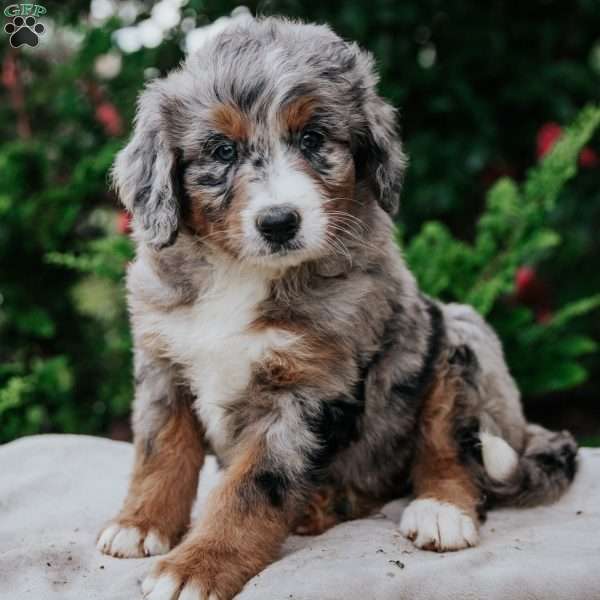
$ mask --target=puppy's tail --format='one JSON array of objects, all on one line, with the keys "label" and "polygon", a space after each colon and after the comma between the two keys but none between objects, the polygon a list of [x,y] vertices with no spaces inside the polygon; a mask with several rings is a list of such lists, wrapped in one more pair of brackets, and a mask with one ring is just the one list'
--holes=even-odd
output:
[{"label": "puppy's tail", "polygon": [[560,497],[574,479],[577,466],[577,445],[571,434],[565,431],[556,433],[537,425],[529,424],[527,428],[527,441],[523,452],[520,456],[503,438],[484,432],[480,433],[482,460],[485,473],[483,486],[490,499],[498,504],[525,506],[530,506],[552,502]]}]

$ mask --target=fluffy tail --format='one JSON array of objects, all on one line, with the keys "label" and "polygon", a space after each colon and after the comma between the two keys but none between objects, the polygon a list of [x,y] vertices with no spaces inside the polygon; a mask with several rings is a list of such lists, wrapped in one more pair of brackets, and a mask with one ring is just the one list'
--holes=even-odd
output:
[{"label": "fluffy tail", "polygon": [[488,495],[495,503],[525,506],[530,506],[552,502],[559,498],[574,479],[577,466],[577,445],[571,434],[565,431],[557,433],[549,431],[539,425],[528,425],[526,446],[521,456],[501,438],[484,432],[480,433],[482,459],[485,472],[483,485]]}]

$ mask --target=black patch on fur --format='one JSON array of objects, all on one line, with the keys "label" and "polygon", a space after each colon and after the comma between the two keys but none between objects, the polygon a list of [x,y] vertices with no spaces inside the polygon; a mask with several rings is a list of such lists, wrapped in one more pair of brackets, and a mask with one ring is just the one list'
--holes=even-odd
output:
[{"label": "black patch on fur", "polygon": [[473,418],[459,422],[455,430],[454,436],[458,446],[459,454],[459,458],[463,464],[468,464],[473,461],[483,466],[482,449],[481,441],[479,436],[480,426],[479,419]]},{"label": "black patch on fur", "polygon": [[304,82],[295,85],[290,88],[286,93],[281,101],[281,105],[284,106],[296,99],[300,97],[314,94],[316,89],[314,84]]},{"label": "black patch on fur", "polygon": [[318,415],[307,416],[306,420],[308,428],[315,436],[319,443],[319,448],[313,452],[309,458],[312,469],[320,469],[330,464],[335,454],[357,439],[359,435],[359,419],[364,412],[364,403],[358,402],[352,398],[343,397],[336,399],[322,402]]},{"label": "black patch on fur", "polygon": [[565,472],[570,482],[572,482],[577,472],[578,465],[577,458],[577,448],[569,446],[564,446],[561,451],[561,455],[563,462],[565,466]]},{"label": "black patch on fur", "polygon": [[187,215],[190,207],[190,198],[185,188],[185,178],[186,172],[191,162],[183,160],[183,152],[179,149],[174,150],[175,158],[172,177],[173,179],[173,188],[179,204],[181,216]]},{"label": "black patch on fur", "polygon": [[326,175],[331,171],[332,165],[330,161],[328,161],[326,156],[322,152],[322,150],[310,153],[306,152],[304,153],[310,161],[314,169],[321,175]]},{"label": "black patch on fur", "polygon": [[225,184],[227,172],[226,171],[221,175],[216,175],[211,172],[206,173],[197,178],[196,179],[196,184],[201,186],[210,187],[215,187]]},{"label": "black patch on fur", "polygon": [[271,471],[263,471],[255,476],[254,480],[259,490],[266,495],[272,506],[279,508],[283,505],[290,483],[289,479],[284,474]]},{"label": "black patch on fur", "polygon": [[152,188],[152,185],[148,183],[140,187],[137,192],[134,198],[134,207],[138,207],[144,204],[147,200]]},{"label": "black patch on fur", "polygon": [[391,392],[391,397],[400,396],[406,398],[412,398],[416,399],[421,398],[432,380],[435,369],[440,353],[444,336],[444,320],[441,311],[437,305],[426,298],[427,308],[430,321],[430,331],[427,341],[427,347],[422,366],[420,371],[401,382],[397,382],[392,385]]},{"label": "black patch on fur", "polygon": [[461,381],[474,388],[476,387],[477,375],[479,371],[479,362],[473,350],[465,343],[460,345],[450,347],[448,355],[448,363],[453,368],[456,375],[460,377]]},{"label": "black patch on fur", "polygon": [[476,361],[477,360],[472,350],[468,345],[463,344],[456,346],[451,346],[448,357],[448,362],[452,365],[456,365],[465,368],[472,368]]},{"label": "black patch on fur", "polygon": [[574,479],[577,469],[576,452],[566,444],[558,451],[551,449],[546,452],[539,453],[531,456],[547,475],[551,475],[557,472],[564,472],[570,483]]},{"label": "black patch on fur", "polygon": [[177,238],[179,233],[179,229],[174,229],[170,234],[170,235],[166,242],[157,247],[160,249],[166,248],[172,246],[175,242]]},{"label": "black patch on fur", "polygon": [[[345,424],[349,433],[346,443],[341,444],[338,449],[348,446],[351,442],[356,440],[359,436],[360,424],[360,418],[364,413],[366,402],[366,384],[369,373],[373,371],[377,366],[382,357],[392,350],[394,344],[396,339],[396,327],[397,315],[401,308],[399,304],[392,304],[392,316],[386,320],[381,337],[381,346],[377,351],[366,357],[362,357],[358,362],[360,366],[358,379],[354,385],[352,392],[352,396],[353,400],[350,404],[355,408],[351,411],[345,410],[347,417],[351,417],[350,412],[354,413],[354,418],[345,420]],[[349,402],[343,399],[336,402]]]},{"label": "black patch on fur", "polygon": [[[356,148],[354,152],[355,170],[357,178],[361,180],[370,177],[373,165],[379,165],[385,162],[386,154],[382,147],[376,143],[370,130],[362,131],[362,135],[357,135],[355,140]],[[432,302],[426,299],[428,303]]]},{"label": "black patch on fur", "polygon": [[368,170],[368,156],[369,158],[368,150],[363,146],[361,145],[354,149],[353,154],[355,174],[357,181],[361,181],[366,179]]},{"label": "black patch on fur", "polygon": [[228,208],[231,203],[234,197],[235,189],[233,185],[228,185],[224,192],[221,195],[222,204],[222,208]]},{"label": "black patch on fur", "polygon": [[260,97],[262,92],[267,88],[267,82],[261,78],[251,86],[242,88],[241,90],[236,90],[232,89],[232,95],[236,103],[242,112],[249,113],[252,109]]},{"label": "black patch on fur", "polygon": [[[403,307],[398,303],[390,302],[391,316],[385,321],[380,339],[380,348],[368,357],[359,361],[361,372],[359,379],[355,387],[356,396],[360,398],[364,404],[365,398],[365,389],[366,379],[369,373],[376,367],[380,360],[392,350],[397,341],[398,333],[398,315]],[[379,265],[374,265],[367,270],[370,275],[377,276],[384,275]]]}]

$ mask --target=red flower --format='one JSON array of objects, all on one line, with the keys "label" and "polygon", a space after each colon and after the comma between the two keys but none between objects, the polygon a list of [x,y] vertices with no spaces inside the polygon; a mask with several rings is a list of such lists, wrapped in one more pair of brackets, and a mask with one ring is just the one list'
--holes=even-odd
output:
[{"label": "red flower", "polygon": [[592,149],[586,146],[581,152],[579,158],[579,162],[580,166],[587,168],[594,168],[600,163],[600,159],[597,153]]},{"label": "red flower", "polygon": [[541,324],[545,324],[551,321],[552,317],[553,317],[553,313],[551,309],[547,307],[543,307],[536,311],[536,321]]},{"label": "red flower", "polygon": [[[536,141],[537,149],[537,156],[539,160],[546,155],[554,146],[562,134],[562,128],[556,123],[550,122],[543,125],[538,132]],[[600,158],[596,152],[588,146],[582,149],[579,158],[579,165],[586,168],[595,168],[600,162]]]},{"label": "red flower", "polygon": [[105,101],[98,105],[95,112],[95,118],[103,127],[107,135],[114,137],[121,135],[123,130],[122,121],[120,114],[114,104]]},{"label": "red flower", "polygon": [[561,126],[554,122],[550,122],[543,125],[538,132],[537,137],[537,156],[539,160],[548,153],[553,147],[562,134],[562,130]]},{"label": "red flower", "polygon": [[515,275],[515,298],[519,303],[528,307],[534,311],[537,323],[546,323],[551,319],[553,314],[551,309],[550,292],[549,288],[545,281],[541,278],[533,267],[527,266],[521,266],[517,271]]},{"label": "red flower", "polygon": [[120,211],[117,216],[116,221],[116,228],[119,233],[125,235],[131,233],[131,216],[128,212],[124,211]]},{"label": "red flower", "polygon": [[2,66],[2,82],[4,86],[8,89],[14,88],[17,83],[17,66],[13,55],[9,51],[5,56]]},{"label": "red flower", "polygon": [[516,292],[518,297],[525,295],[537,284],[537,273],[532,267],[526,266],[520,266],[516,273],[515,278]]}]

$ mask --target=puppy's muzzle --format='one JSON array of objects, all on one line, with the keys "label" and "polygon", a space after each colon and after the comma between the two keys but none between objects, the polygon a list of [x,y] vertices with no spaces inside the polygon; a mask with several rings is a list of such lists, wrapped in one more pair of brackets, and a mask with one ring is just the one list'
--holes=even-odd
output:
[{"label": "puppy's muzzle", "polygon": [[256,226],[261,235],[267,242],[277,245],[283,245],[293,240],[300,227],[301,218],[299,212],[289,205],[279,205],[281,206],[270,207],[265,209],[260,212],[256,219]]}]

